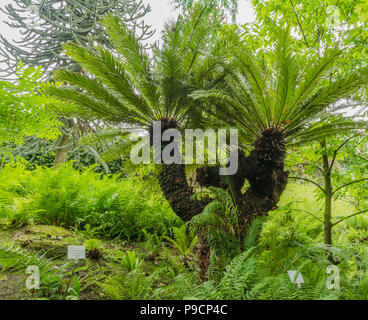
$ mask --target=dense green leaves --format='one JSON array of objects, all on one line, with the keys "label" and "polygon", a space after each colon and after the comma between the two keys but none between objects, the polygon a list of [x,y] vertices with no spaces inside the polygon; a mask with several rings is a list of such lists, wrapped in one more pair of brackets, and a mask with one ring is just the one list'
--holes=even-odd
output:
[{"label": "dense green leaves", "polygon": [[330,116],[336,116],[336,111],[341,109],[340,100],[351,97],[367,84],[368,78],[368,73],[366,68],[332,79],[331,75],[336,67],[336,62],[342,52],[336,49],[327,50],[325,56],[309,62],[306,56],[292,52],[292,46],[293,41],[288,30],[280,30],[275,47],[269,55],[269,67],[262,65],[262,61],[256,55],[249,52],[245,46],[238,46],[230,51],[235,60],[235,70],[225,78],[227,86],[225,90],[217,89],[197,91],[192,94],[193,97],[208,102],[210,113],[224,121],[227,125],[238,127],[244,143],[253,143],[266,128],[284,132],[287,143],[293,144],[313,140],[325,135],[357,128],[363,125],[346,118],[337,117],[335,121],[331,120],[327,125],[322,122],[327,112]]},{"label": "dense green leaves", "polygon": [[57,99],[47,96],[43,91],[43,85],[39,82],[42,75],[42,68],[26,68],[22,65],[18,65],[17,78],[16,82],[0,81],[0,146],[8,142],[12,142],[18,144],[22,144],[25,138],[29,136],[34,136],[44,139],[55,139],[59,134],[58,127],[62,124],[57,121],[57,114],[53,111],[52,104],[59,104]]},{"label": "dense green leaves", "polygon": [[[174,23],[167,23],[164,30],[162,48],[154,48],[154,58],[150,59],[149,54],[132,32],[116,16],[109,16],[103,22],[109,39],[120,55],[116,56],[105,49],[100,47],[96,48],[97,52],[74,44],[65,46],[66,52],[69,56],[79,63],[86,73],[81,75],[64,70],[60,71],[55,74],[56,79],[70,84],[84,91],[69,87],[59,88],[50,88],[49,92],[73,103],[78,107],[73,110],[75,114],[85,114],[117,124],[123,123],[144,128],[149,128],[153,121],[168,118],[174,119],[179,123],[184,120],[184,116],[189,112],[193,102],[187,95],[203,81],[209,79],[221,62],[211,57],[204,56],[203,52],[211,41],[213,27],[208,25],[208,13],[205,8],[197,7],[195,11],[191,16],[181,17]],[[206,75],[198,78],[198,71]]]}]

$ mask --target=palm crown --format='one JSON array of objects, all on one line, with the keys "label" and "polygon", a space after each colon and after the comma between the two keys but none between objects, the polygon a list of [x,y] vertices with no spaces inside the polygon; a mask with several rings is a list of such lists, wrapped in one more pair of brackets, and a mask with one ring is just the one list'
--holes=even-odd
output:
[{"label": "palm crown", "polygon": [[[111,123],[116,127],[122,124],[142,128],[149,129],[154,121],[161,120],[171,127],[179,127],[188,120],[190,115],[197,111],[195,102],[188,95],[195,90],[209,86],[217,81],[215,76],[222,64],[220,59],[213,59],[213,53],[222,49],[213,36],[214,26],[209,23],[207,9],[200,7],[196,7],[189,17],[180,17],[174,22],[167,23],[164,28],[161,47],[155,46],[152,58],[132,32],[121,23],[117,17],[109,16],[102,22],[108,37],[118,54],[112,54],[111,50],[99,46],[93,49],[85,48],[75,44],[65,45],[66,53],[81,65],[85,74],[76,73],[66,70],[60,70],[55,73],[55,79],[72,86],[52,87],[48,89],[50,93],[70,102],[75,106],[71,111],[72,114],[85,115]],[[122,130],[118,130],[115,134],[120,135]],[[109,133],[108,138],[114,136]]]},{"label": "palm crown", "polygon": [[286,144],[294,144],[317,139],[327,135],[332,135],[336,132],[359,127],[359,123],[346,118],[337,117],[332,121],[326,121],[336,111],[342,107],[335,102],[354,93],[367,82],[367,69],[354,72],[347,76],[330,81],[329,78],[336,61],[343,53],[338,49],[329,49],[321,59],[309,61],[303,57],[298,57],[292,53],[291,38],[288,31],[282,31],[270,55],[272,67],[266,68],[257,61],[257,57],[249,53],[244,46],[237,45],[230,50],[236,68],[225,77],[226,88],[195,91],[191,96],[208,102],[208,112],[229,125],[239,129],[241,137],[246,144],[253,143],[267,134],[274,134],[280,136]]},{"label": "palm crown", "polygon": [[[65,45],[66,53],[82,66],[84,73],[79,74],[66,70],[60,70],[55,75],[56,79],[69,85],[58,87],[49,87],[48,92],[70,102],[72,108],[65,107],[65,111],[71,115],[87,116],[101,121],[113,128],[89,138],[89,142],[100,142],[120,137],[114,147],[106,151],[104,155],[105,160],[112,160],[130,148],[131,144],[124,136],[130,134],[130,128],[146,129],[151,136],[153,121],[161,121],[161,129],[188,127],[191,122],[197,121],[201,112],[201,102],[194,100],[188,95],[196,90],[211,88],[221,81],[225,72],[224,66],[226,57],[218,53],[225,48],[214,35],[218,24],[211,24],[209,17],[209,10],[197,4],[188,16],[181,16],[174,22],[167,23],[164,28],[161,47],[155,45],[152,58],[133,34],[115,16],[108,16],[102,23],[106,31],[108,39],[117,52],[101,47],[89,49],[73,44]],[[175,213],[184,220],[189,220],[192,216],[201,212],[207,202],[203,200],[197,201],[192,200],[193,192],[187,181],[184,165],[168,165],[162,164],[159,176],[159,182],[165,197],[169,202]]]}]

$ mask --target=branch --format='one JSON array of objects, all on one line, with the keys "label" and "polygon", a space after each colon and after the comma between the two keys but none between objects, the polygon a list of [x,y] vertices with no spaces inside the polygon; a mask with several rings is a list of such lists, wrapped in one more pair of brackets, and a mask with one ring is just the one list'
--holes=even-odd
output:
[{"label": "branch", "polygon": [[299,20],[299,18],[297,14],[294,6],[292,0],[290,0],[290,2],[292,6],[295,16],[297,20],[297,22],[301,30],[306,46],[309,48],[309,44],[308,43],[303,29],[301,24]]},{"label": "branch", "polygon": [[315,181],[305,178],[299,177],[295,177],[293,176],[288,178],[293,179],[298,179],[306,181],[311,183],[315,185],[324,193],[325,193],[325,189],[317,183]]},{"label": "branch", "polygon": [[297,211],[304,212],[314,217],[314,218],[322,223],[324,223],[324,221],[317,216],[310,212],[306,210],[293,208],[292,210]]},{"label": "branch", "polygon": [[368,209],[364,210],[363,210],[352,214],[344,218],[339,220],[331,225],[331,227],[332,227],[343,221],[344,221],[352,217],[363,213],[368,212]]},{"label": "branch", "polygon": [[355,209],[359,210],[359,211],[361,210],[359,206],[359,203],[356,203],[352,200],[345,196],[342,196],[341,200],[346,202],[349,203],[355,207]]},{"label": "branch", "polygon": [[323,174],[323,171],[317,164],[309,162],[306,162],[302,163],[298,163],[294,165],[293,164],[293,168],[295,166],[311,166],[318,170]]},{"label": "branch", "polygon": [[368,178],[364,178],[362,179],[356,180],[343,185],[339,187],[335,190],[332,192],[332,196],[333,195],[339,190],[355,183],[358,183],[359,182],[368,180]]},{"label": "branch", "polygon": [[329,168],[329,172],[331,172],[333,165],[336,159],[337,153],[342,149],[345,144],[354,138],[360,135],[361,134],[358,134],[354,135],[345,140],[334,152],[334,155]]}]

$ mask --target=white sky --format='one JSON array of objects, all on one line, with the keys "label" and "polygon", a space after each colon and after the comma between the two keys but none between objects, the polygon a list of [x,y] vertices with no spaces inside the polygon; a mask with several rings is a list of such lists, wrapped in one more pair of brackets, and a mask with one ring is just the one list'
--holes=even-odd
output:
[{"label": "white sky", "polygon": [[[152,25],[152,28],[157,30],[153,37],[150,38],[150,41],[155,41],[159,39],[165,20],[176,17],[178,13],[174,11],[171,5],[169,0],[144,0],[144,2],[150,4],[152,10],[144,19],[146,23]],[[251,8],[250,0],[239,0],[239,12],[237,18],[237,23],[241,23],[241,24],[252,21],[254,16]],[[19,35],[17,30],[11,28],[3,22],[8,18],[4,13],[0,11],[0,32],[6,39],[10,40],[15,39],[19,39]],[[15,2],[13,0],[0,0],[0,8],[4,8],[7,4]],[[7,67],[0,64],[0,69]]]}]

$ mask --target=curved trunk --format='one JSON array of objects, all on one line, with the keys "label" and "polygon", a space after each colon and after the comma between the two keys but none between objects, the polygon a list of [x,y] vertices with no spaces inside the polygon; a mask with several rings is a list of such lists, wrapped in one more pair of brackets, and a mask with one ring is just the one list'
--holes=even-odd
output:
[{"label": "curved trunk", "polygon": [[[249,225],[254,218],[264,216],[277,207],[280,197],[287,184],[288,172],[284,171],[285,149],[283,130],[271,128],[264,131],[261,136],[253,145],[253,149],[247,157],[243,152],[239,152],[239,164],[237,173],[224,179],[220,177],[216,166],[199,168],[196,172],[196,180],[202,186],[214,186],[231,188],[238,206],[238,236],[242,239],[246,234]],[[163,164],[159,176],[159,182],[164,195],[174,212],[184,221],[189,221],[193,216],[202,212],[211,199],[192,200],[193,190],[189,185],[186,178],[185,168],[184,164]],[[202,281],[206,281],[206,274],[209,263],[210,249],[204,240],[200,237],[199,259],[200,277]],[[246,179],[250,186],[243,195],[241,191]]]},{"label": "curved trunk", "polygon": [[54,164],[53,167],[55,168],[65,163],[66,161],[68,149],[70,138],[68,134],[63,134],[59,141],[57,146],[56,148],[56,152],[54,160]]},{"label": "curved trunk", "polygon": [[[53,167],[55,168],[65,163],[67,158],[68,148],[70,140],[70,134],[68,133],[63,133],[63,134],[59,140],[56,149],[56,155],[55,153],[54,163]],[[67,131],[74,127],[74,123],[72,119],[70,119],[66,122],[68,122],[68,127]]]},{"label": "curved trunk", "polygon": [[284,139],[284,135],[282,129],[278,129],[270,128],[262,132],[262,136],[253,144],[254,148],[247,157],[245,157],[242,166],[243,170],[242,174],[249,183],[249,187],[246,192],[237,199],[238,208],[239,232],[240,237],[243,238],[246,234],[248,226],[254,218],[267,215],[269,211],[276,209],[281,195],[286,187],[289,173],[284,170],[284,165],[286,150]]},{"label": "curved trunk", "polygon": [[159,176],[159,182],[163,193],[170,205],[173,211],[185,222],[190,220],[193,216],[202,212],[205,206],[209,203],[209,199],[197,200],[193,200],[190,198],[194,195],[193,189],[189,185],[186,178],[185,167],[183,164],[171,164],[169,165],[163,164]]},{"label": "curved trunk", "polygon": [[267,178],[263,177],[262,181],[268,185],[261,189],[258,185],[254,186],[251,185],[238,201],[238,213],[239,229],[238,231],[241,238],[244,238],[247,232],[248,227],[254,218],[260,217],[268,215],[269,211],[276,209],[282,193],[286,188],[288,177],[288,172],[283,171],[283,168],[279,168],[274,170]]},{"label": "curved trunk", "polygon": [[[168,165],[164,164],[159,174],[159,182],[163,193],[170,205],[173,211],[185,222],[190,220],[193,216],[202,212],[205,207],[210,201],[210,199],[194,200],[191,199],[194,193],[192,188],[189,185],[186,178],[185,167],[183,164],[174,164]],[[199,270],[199,276],[202,282],[207,280],[207,275],[206,275],[210,259],[210,246],[205,242],[203,237],[199,234],[198,264]]]}]

